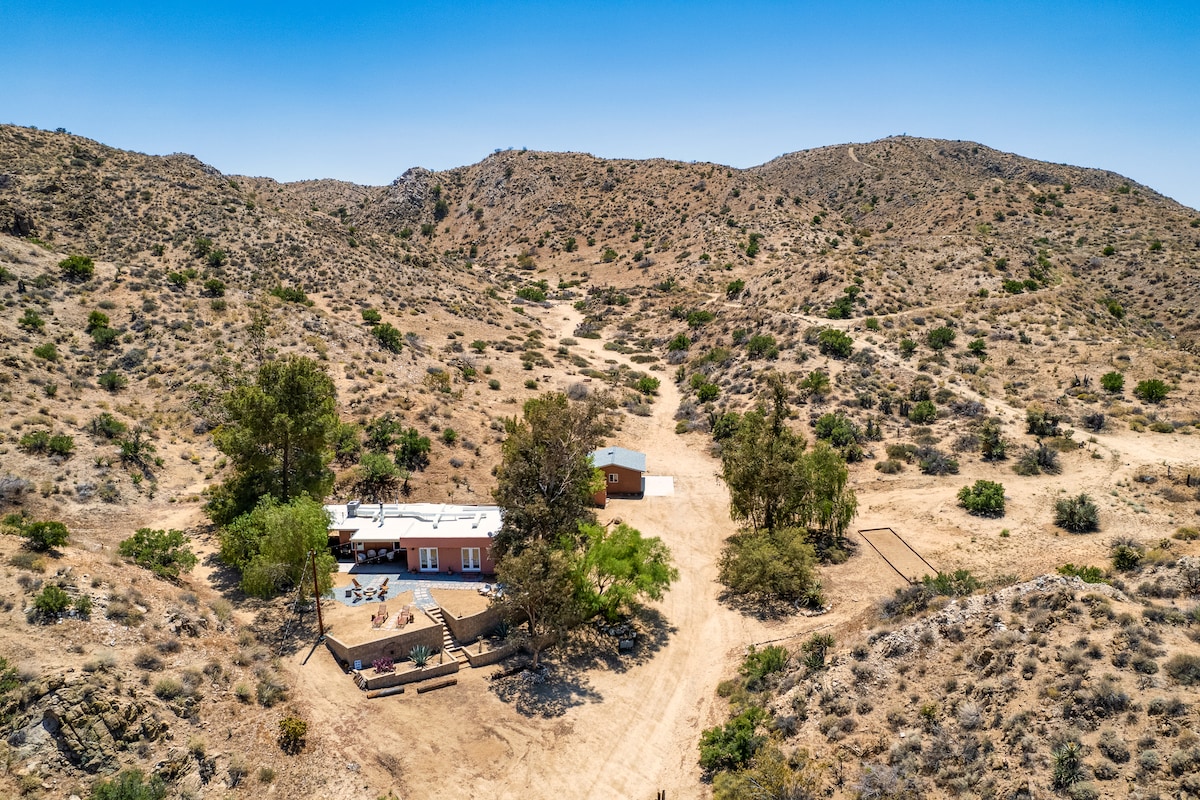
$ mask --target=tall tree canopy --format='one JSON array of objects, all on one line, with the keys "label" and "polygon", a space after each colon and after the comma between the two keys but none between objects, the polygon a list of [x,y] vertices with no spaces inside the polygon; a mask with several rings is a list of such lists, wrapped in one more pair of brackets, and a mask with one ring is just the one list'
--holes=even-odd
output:
[{"label": "tall tree canopy", "polygon": [[553,542],[564,536],[576,537],[580,523],[594,521],[592,492],[593,470],[589,455],[602,444],[605,426],[601,417],[602,405],[596,400],[572,403],[563,393],[549,393],[525,402],[522,420],[511,419],[506,422],[507,430],[494,498],[504,511],[503,527],[494,540],[493,551],[501,558],[536,541]]},{"label": "tall tree canopy", "polygon": [[747,522],[754,531],[772,531],[783,527],[808,529],[810,540],[822,550],[840,545],[857,508],[857,498],[848,484],[848,472],[843,458],[823,441],[806,451],[804,439],[787,427],[787,390],[780,379],[772,378],[771,410],[759,408],[746,413],[732,436],[725,440],[722,447],[722,476],[731,492],[730,513],[733,520]]},{"label": "tall tree canopy", "polygon": [[504,588],[503,594],[495,602],[507,619],[526,622],[528,633],[527,642],[533,656],[533,666],[537,668],[541,650],[549,643],[559,638],[583,619],[575,602],[571,568],[567,555],[553,544],[546,542],[534,542],[517,553],[508,554],[497,566],[497,579]]},{"label": "tall tree canopy", "polygon": [[645,537],[636,529],[622,523],[612,529],[596,524],[585,524],[580,526],[584,547],[575,567],[576,595],[582,609],[590,616],[601,614],[609,621],[615,621],[644,597],[659,601],[673,581],[678,579],[678,570],[671,565],[669,548],[657,537]]},{"label": "tall tree canopy", "polygon": [[231,459],[234,474],[214,491],[206,509],[215,523],[226,524],[254,508],[260,498],[269,496],[285,502],[303,494],[321,500],[332,486],[333,472],[327,467],[332,457],[332,439],[338,424],[333,381],[317,362],[296,355],[262,364],[253,383],[234,387],[223,400],[228,420],[213,433],[216,446]]},{"label": "tall tree canopy", "polygon": [[239,517],[223,528],[220,535],[222,561],[242,571],[242,589],[252,596],[267,597],[299,587],[302,597],[308,597],[312,587],[306,567],[310,550],[316,552],[319,590],[323,593],[332,587],[332,575],[337,562],[327,549],[329,516],[320,503],[305,495],[300,495],[284,505],[270,497],[264,497],[252,511]]}]

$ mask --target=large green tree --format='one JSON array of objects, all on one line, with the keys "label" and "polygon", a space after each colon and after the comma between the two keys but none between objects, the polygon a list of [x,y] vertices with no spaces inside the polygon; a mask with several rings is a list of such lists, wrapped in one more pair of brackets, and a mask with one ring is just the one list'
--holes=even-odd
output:
[{"label": "large green tree", "polygon": [[734,535],[727,542],[718,562],[718,578],[732,594],[758,601],[775,599],[817,607],[822,605],[821,585],[817,579],[815,567],[816,556],[804,530],[797,528],[782,528],[771,531],[744,531]]},{"label": "large green tree", "polygon": [[597,524],[585,524],[580,527],[584,548],[575,569],[577,599],[588,616],[600,614],[610,621],[615,621],[643,598],[660,600],[672,582],[678,579],[678,570],[671,565],[670,551],[658,537],[645,537],[636,529],[622,523],[611,529]]},{"label": "large green tree", "polygon": [[580,524],[594,521],[592,490],[593,470],[589,454],[600,446],[605,431],[601,402],[594,400],[573,403],[562,393],[549,393],[525,402],[522,420],[506,420],[507,436],[502,447],[502,460],[497,472],[498,484],[492,495],[504,512],[503,527],[494,539],[492,551],[502,558],[534,542],[556,542],[562,537],[577,537]]},{"label": "large green tree", "polygon": [[573,576],[568,556],[551,542],[531,542],[519,552],[510,553],[497,565],[497,580],[504,586],[503,593],[495,602],[507,620],[527,625],[527,645],[532,654],[534,668],[538,667],[541,651],[547,645],[559,639],[582,620],[575,600]]},{"label": "large green tree", "polygon": [[736,432],[722,444],[722,476],[730,491],[730,513],[734,520],[748,523],[754,531],[770,531],[782,527],[798,527],[807,529],[812,540],[821,549],[840,545],[857,508],[856,495],[848,485],[848,471],[843,458],[823,441],[807,451],[803,438],[788,427],[787,389],[780,378],[774,376],[771,380],[771,409],[759,408],[745,413]]},{"label": "large green tree", "polygon": [[332,439],[338,424],[333,381],[317,362],[298,355],[262,364],[253,383],[235,387],[223,399],[227,420],[214,433],[215,444],[232,462],[233,475],[215,490],[206,508],[213,521],[224,525],[255,507],[260,498],[267,496],[286,502],[303,494],[321,500],[332,486],[333,474],[328,465],[332,457]]},{"label": "large green tree", "polygon": [[336,561],[327,549],[329,516],[320,503],[303,494],[284,504],[265,496],[252,511],[239,517],[220,531],[221,557],[224,562],[240,570],[242,574],[241,588],[249,595],[267,597],[298,588],[302,597],[307,597],[312,588],[310,574],[306,569],[310,550],[315,552],[319,590],[324,593],[332,587],[332,574],[336,568]]},{"label": "large green tree", "polygon": [[744,414],[736,431],[722,446],[722,477],[730,492],[730,514],[735,521],[746,522],[755,530],[770,530],[780,525],[794,525],[797,512],[795,501],[799,488],[796,484],[799,476],[796,466],[805,449],[805,440],[787,426],[787,389],[777,377],[771,383],[772,394],[770,410],[759,407]]}]

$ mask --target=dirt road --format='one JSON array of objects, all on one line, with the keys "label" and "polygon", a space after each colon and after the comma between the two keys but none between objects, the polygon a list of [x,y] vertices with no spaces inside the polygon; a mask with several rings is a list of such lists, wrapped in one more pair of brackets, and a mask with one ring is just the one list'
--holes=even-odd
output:
[{"label": "dirt road", "polygon": [[[485,679],[490,669],[460,671],[458,687],[428,694],[367,700],[320,650],[302,667],[297,656],[293,669],[330,748],[339,748],[365,787],[376,793],[394,787],[401,796],[449,791],[460,797],[515,798],[651,797],[662,788],[672,797],[695,797],[701,790],[697,743],[700,730],[724,720],[726,703],[715,696],[716,683],[733,673],[748,644],[800,635],[841,622],[859,612],[883,575],[860,577],[862,584],[833,589],[845,598],[837,613],[818,618],[796,617],[784,622],[762,622],[719,604],[715,564],[723,539],[736,530],[728,515],[728,497],[702,435],[675,435],[673,414],[679,403],[678,390],[665,374],[652,417],[626,416],[612,443],[647,452],[649,473],[674,476],[674,496],[611,501],[601,521],[619,518],[649,535],[659,536],[670,546],[681,577],[656,609],[663,627],[630,658],[606,652],[589,668],[570,672],[558,665],[550,683],[535,690],[499,692]],[[546,329],[570,337],[581,316],[567,305],[543,311]],[[596,363],[626,360],[596,340],[582,339],[571,348]]]}]

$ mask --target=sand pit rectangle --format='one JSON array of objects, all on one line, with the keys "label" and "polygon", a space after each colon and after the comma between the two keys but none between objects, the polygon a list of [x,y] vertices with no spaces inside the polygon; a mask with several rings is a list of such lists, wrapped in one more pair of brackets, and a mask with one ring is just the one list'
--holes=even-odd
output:
[{"label": "sand pit rectangle", "polygon": [[877,528],[873,529],[860,530],[859,534],[894,570],[911,583],[916,583],[926,575],[933,576],[937,571],[915,551],[897,534],[890,528]]}]

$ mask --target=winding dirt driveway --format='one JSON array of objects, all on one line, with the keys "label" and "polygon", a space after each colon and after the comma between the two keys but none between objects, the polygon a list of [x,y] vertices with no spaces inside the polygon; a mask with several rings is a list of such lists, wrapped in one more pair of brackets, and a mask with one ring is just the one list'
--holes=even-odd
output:
[{"label": "winding dirt driveway", "polygon": [[[878,581],[867,576],[833,590],[841,609],[821,618],[796,617],[775,622],[756,620],[719,603],[716,562],[723,540],[736,529],[729,518],[727,490],[717,478],[718,462],[707,453],[707,436],[674,434],[678,390],[667,374],[659,373],[663,382],[650,417],[625,416],[611,443],[646,452],[650,474],[674,476],[674,496],[612,501],[601,515],[602,522],[618,518],[668,543],[681,576],[661,603],[653,605],[663,624],[629,657],[604,652],[587,668],[569,670],[552,652],[553,678],[541,688],[500,692],[486,678],[495,668],[459,671],[457,686],[437,692],[367,700],[320,650],[303,666],[301,654],[291,663],[299,691],[307,697],[322,747],[351,770],[339,782],[378,794],[390,788],[402,796],[432,794],[501,799],[650,797],[664,788],[673,799],[703,793],[697,746],[700,730],[724,720],[727,705],[714,694],[718,682],[734,673],[747,644],[798,636],[851,619],[876,592]],[[571,336],[582,315],[566,304],[541,311],[543,325],[561,338]],[[582,339],[571,348],[600,367],[606,362],[629,363],[625,356],[604,349],[601,340]],[[560,390],[579,378],[562,374]]]}]

